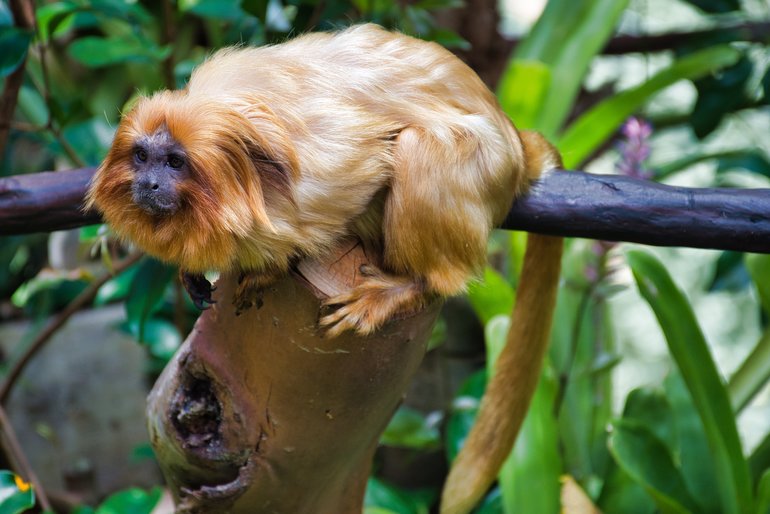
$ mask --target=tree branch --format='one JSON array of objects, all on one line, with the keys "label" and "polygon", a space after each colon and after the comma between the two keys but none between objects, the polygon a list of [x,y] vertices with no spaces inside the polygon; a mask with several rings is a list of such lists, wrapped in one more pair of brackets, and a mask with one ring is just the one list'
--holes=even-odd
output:
[{"label": "tree branch", "polygon": [[89,182],[96,169],[92,168],[82,168],[77,170],[58,172],[45,172],[0,178],[0,235],[6,235],[53,231],[77,227],[101,222],[98,213],[83,211],[82,203]]},{"label": "tree branch", "polygon": [[[4,155],[10,129],[17,102],[19,91],[24,80],[26,60],[26,56],[15,70],[5,79],[4,87],[0,99],[0,156]],[[35,25],[34,1],[12,0],[9,4],[16,26],[33,32]]]},{"label": "tree branch", "polygon": [[770,189],[687,188],[669,186],[653,182],[616,175],[598,175],[579,172],[558,172],[550,173],[535,185],[528,196],[517,201],[502,226],[509,229],[523,230],[553,235],[633,242],[657,246],[681,246],[770,253]]},{"label": "tree branch", "polygon": [[642,52],[646,53],[671,50],[702,41],[740,41],[765,44],[770,43],[770,21],[755,21],[702,30],[685,32],[673,32],[654,35],[630,36],[619,36],[613,37],[601,52],[606,55],[622,55],[630,53]]},{"label": "tree branch", "polygon": [[[516,202],[502,227],[554,235],[634,242],[659,246],[684,246],[770,253],[770,189],[700,189],[676,187],[615,175],[597,175],[580,172],[553,171],[534,184],[530,194]],[[94,168],[85,168],[70,171],[41,173],[0,178],[0,235],[7,235],[57,230],[100,222],[98,213],[82,211],[82,201]]]}]

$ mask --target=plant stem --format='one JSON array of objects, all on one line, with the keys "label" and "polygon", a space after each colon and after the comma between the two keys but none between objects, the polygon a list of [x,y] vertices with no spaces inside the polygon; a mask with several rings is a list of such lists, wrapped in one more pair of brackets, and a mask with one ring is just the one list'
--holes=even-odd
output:
[{"label": "plant stem", "polygon": [[3,452],[10,462],[17,474],[32,484],[37,498],[42,509],[47,512],[52,510],[48,497],[43,488],[36,474],[32,468],[19,442],[14,429],[10,421],[4,408],[0,404],[0,442]]}]

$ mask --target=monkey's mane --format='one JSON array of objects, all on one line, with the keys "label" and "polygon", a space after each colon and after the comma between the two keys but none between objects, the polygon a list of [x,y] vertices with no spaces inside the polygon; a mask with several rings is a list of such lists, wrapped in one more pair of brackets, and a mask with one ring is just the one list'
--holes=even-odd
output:
[{"label": "monkey's mane", "polygon": [[[267,188],[287,202],[293,202],[293,185],[298,173],[297,157],[269,111],[254,108],[245,113],[222,101],[193,97],[185,91],[165,91],[140,100],[121,122],[110,151],[96,173],[86,199],[86,208],[96,207],[119,236],[132,241],[145,251],[163,260],[178,264],[188,271],[199,272],[212,269],[226,270],[234,267],[240,241],[255,233],[274,231],[264,197]],[[134,177],[133,154],[138,138],[156,133],[164,129],[184,150],[191,176],[176,185],[182,207],[170,216],[158,217],[148,214],[132,201],[131,185]],[[270,252],[267,248],[263,255],[252,256],[252,267],[258,267],[270,264]]]}]

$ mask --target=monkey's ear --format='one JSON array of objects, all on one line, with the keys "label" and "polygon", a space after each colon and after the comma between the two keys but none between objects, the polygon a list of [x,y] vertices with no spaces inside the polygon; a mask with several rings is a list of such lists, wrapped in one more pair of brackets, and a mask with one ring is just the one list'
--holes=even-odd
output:
[{"label": "monkey's ear", "polygon": [[261,147],[255,146],[249,149],[249,155],[260,178],[263,196],[267,190],[268,194],[277,194],[296,207],[296,202],[294,191],[295,166],[292,162],[287,163],[282,159],[277,159],[264,152]]},{"label": "monkey's ear", "polygon": [[271,189],[293,203],[295,202],[294,193],[294,185],[299,178],[300,170],[295,147],[287,129],[278,117],[261,101],[247,95],[237,107],[254,128],[251,134],[252,144],[249,145],[249,152],[251,157],[263,183],[263,188]]}]

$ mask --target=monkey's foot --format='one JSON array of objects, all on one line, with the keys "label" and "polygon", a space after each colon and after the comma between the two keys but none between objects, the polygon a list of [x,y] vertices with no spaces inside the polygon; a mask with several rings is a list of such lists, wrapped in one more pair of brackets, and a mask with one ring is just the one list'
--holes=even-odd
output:
[{"label": "monkey's foot", "polygon": [[181,281],[188,293],[194,304],[198,309],[203,310],[208,309],[212,304],[216,303],[212,298],[212,293],[214,289],[210,283],[203,274],[193,274],[181,272]]},{"label": "monkey's foot", "polygon": [[335,337],[348,330],[353,330],[359,335],[371,334],[397,313],[412,312],[421,309],[425,303],[425,292],[423,283],[409,277],[388,275],[370,266],[361,266],[361,273],[369,277],[348,292],[328,299],[324,303],[325,307],[338,306],[335,311],[319,319],[319,325],[327,329],[327,336]]},{"label": "monkey's foot", "polygon": [[232,303],[236,310],[236,315],[240,315],[244,311],[253,306],[257,309],[261,308],[263,304],[263,297],[264,289],[275,282],[275,276],[264,273],[248,272],[242,274],[239,278],[238,284],[234,293]]}]

